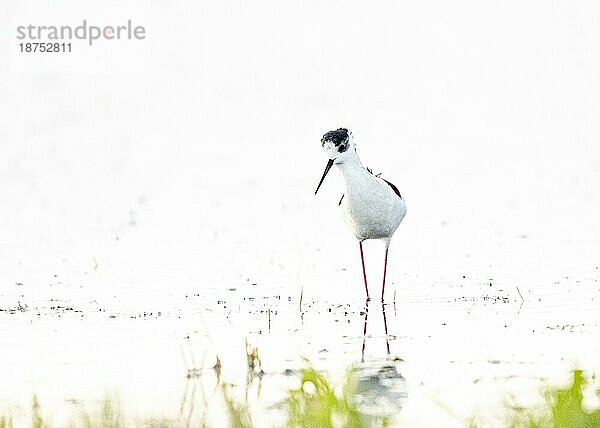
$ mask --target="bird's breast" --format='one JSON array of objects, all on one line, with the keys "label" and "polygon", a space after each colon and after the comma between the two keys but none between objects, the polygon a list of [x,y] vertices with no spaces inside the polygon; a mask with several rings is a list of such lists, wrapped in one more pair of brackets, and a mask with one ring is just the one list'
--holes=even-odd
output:
[{"label": "bird's breast", "polygon": [[344,220],[359,240],[376,239],[390,237],[401,222],[406,210],[403,200],[395,194],[387,184],[378,178],[371,176],[364,179],[347,182],[346,194],[340,206]]}]

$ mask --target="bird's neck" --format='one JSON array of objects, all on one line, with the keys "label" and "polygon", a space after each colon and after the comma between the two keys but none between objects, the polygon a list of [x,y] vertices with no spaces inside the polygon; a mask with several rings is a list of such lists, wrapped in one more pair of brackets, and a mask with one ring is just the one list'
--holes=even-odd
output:
[{"label": "bird's neck", "polygon": [[350,149],[341,156],[337,158],[335,163],[341,171],[348,170],[359,168],[363,168],[363,167],[355,149]]},{"label": "bird's neck", "polygon": [[344,177],[347,187],[354,181],[360,177],[363,173],[367,173],[356,153],[353,154],[353,155],[345,157],[342,162],[336,163],[336,165],[339,169]]}]

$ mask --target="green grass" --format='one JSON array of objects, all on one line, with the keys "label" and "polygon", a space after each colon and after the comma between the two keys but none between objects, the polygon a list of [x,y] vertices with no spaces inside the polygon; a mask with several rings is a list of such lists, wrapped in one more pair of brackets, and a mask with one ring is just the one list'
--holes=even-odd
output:
[{"label": "green grass", "polygon": [[[169,428],[173,426],[173,420],[167,419],[146,418],[139,420],[127,423],[125,418],[122,412],[119,399],[115,397],[106,397],[99,405],[97,410],[90,412],[82,408],[78,409],[65,426],[71,428],[121,428],[132,426],[148,428]],[[56,426],[43,417],[41,411],[42,407],[36,395],[32,396],[31,415],[31,428],[51,428]],[[0,417],[0,428],[14,428],[23,424],[16,425],[12,416],[4,415]]]},{"label": "green grass", "polygon": [[[325,375],[308,364],[300,371],[299,386],[289,390],[285,399],[285,407],[287,418],[286,426],[291,428],[334,427],[364,427],[366,418],[359,410],[353,402],[354,393],[352,376],[349,372],[339,394],[336,391],[334,386]],[[76,412],[67,426],[74,428],[120,428],[130,426],[131,420],[124,417],[118,398],[112,397],[102,401],[95,412],[89,412],[82,408]],[[229,384],[222,384],[220,389],[230,426],[236,428],[250,428],[254,427],[251,411],[246,401],[234,398]],[[31,428],[52,428],[52,424],[42,416],[42,406],[35,395],[32,399],[31,414]],[[256,348],[247,347],[248,370],[256,374],[262,372],[260,359]],[[158,428],[170,426],[169,419],[161,420],[143,419],[133,425]],[[9,416],[0,416],[0,428],[13,428],[13,418]],[[385,425],[386,421],[381,418],[379,425]],[[369,426],[373,426],[372,420]]]},{"label": "green grass", "polygon": [[[558,387],[546,388],[544,393],[545,401],[544,405],[538,408],[529,408],[513,407],[511,416],[509,418],[508,427],[513,428],[584,428],[600,427],[600,408],[594,409],[585,409],[583,405],[583,389],[589,381],[580,370],[574,370],[571,385],[563,388]],[[600,395],[598,390],[596,395]]]},{"label": "green grass", "polygon": [[287,426],[297,428],[326,427],[359,427],[363,426],[364,417],[353,402],[354,391],[352,377],[349,373],[340,395],[336,394],[334,388],[324,374],[309,366],[301,370],[300,385],[297,389],[289,390],[287,399],[288,415]]},{"label": "green grass", "polygon": [[[298,387],[288,390],[285,400],[286,426],[290,428],[308,428],[319,427],[328,428],[339,427],[350,428],[368,426],[386,426],[390,422],[385,418],[374,418],[362,414],[355,403],[354,381],[350,371],[349,371],[339,393],[324,373],[317,370],[306,362],[306,366],[300,371]],[[254,427],[251,411],[247,403],[233,399],[230,390],[230,385],[223,385],[222,391],[231,427],[240,428],[250,428]],[[255,373],[260,364],[257,348],[247,348],[248,370]]]},{"label": "green grass", "polygon": [[1,416],[0,419],[0,428],[13,428],[12,419],[10,416]]},{"label": "green grass", "polygon": [[222,388],[223,395],[227,410],[231,428],[249,428],[254,426],[249,408],[248,408],[247,404],[234,400],[229,393],[229,386],[225,384]]},{"label": "green grass", "polygon": [[[307,362],[299,374],[297,387],[288,390],[284,401],[285,419],[284,425],[290,428],[335,427],[350,428],[368,426],[386,426],[390,424],[390,420],[384,417],[375,417],[364,415],[356,405],[356,394],[352,372],[348,371],[344,383],[337,388],[328,378],[326,374],[316,369]],[[544,398],[543,406],[531,407],[509,406],[505,426],[509,428],[587,428],[600,427],[600,408],[586,409],[583,404],[583,393],[589,381],[581,370],[574,370],[571,384],[564,387],[547,387],[542,391]],[[71,428],[119,428],[133,426],[156,428],[183,426],[180,419],[126,419],[123,414],[118,397],[106,397],[92,413],[82,407],[78,408],[67,426]],[[255,426],[251,409],[247,401],[234,398],[231,385],[218,382],[221,391],[215,395],[223,397],[223,408],[229,421],[229,426],[236,428],[251,428]],[[31,403],[31,428],[50,428],[54,425],[43,416],[41,403],[34,394]],[[257,349],[246,346],[249,373],[262,374],[262,366]],[[0,428],[13,428],[17,422],[13,415],[0,415]],[[480,426],[474,421],[469,426]],[[200,426],[207,425],[202,419]]]}]

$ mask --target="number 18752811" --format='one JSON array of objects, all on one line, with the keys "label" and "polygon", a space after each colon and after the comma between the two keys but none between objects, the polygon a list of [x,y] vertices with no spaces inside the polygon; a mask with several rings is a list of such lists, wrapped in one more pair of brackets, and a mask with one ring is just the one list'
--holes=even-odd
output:
[{"label": "number 18752811", "polygon": [[19,46],[20,52],[25,53],[41,52],[42,53],[46,52],[51,53],[61,53],[59,52],[67,53],[71,53],[71,43],[63,43],[41,42],[30,42],[26,43],[20,43]]}]

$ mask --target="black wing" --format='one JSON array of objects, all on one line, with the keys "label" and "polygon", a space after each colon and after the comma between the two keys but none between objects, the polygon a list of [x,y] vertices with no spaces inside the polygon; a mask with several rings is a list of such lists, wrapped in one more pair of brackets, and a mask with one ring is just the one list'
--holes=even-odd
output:
[{"label": "black wing", "polygon": [[383,180],[392,188],[396,195],[402,199],[402,197],[397,187],[392,183],[384,179]]},{"label": "black wing", "polygon": [[[396,195],[402,199],[402,197],[397,187],[392,183],[382,178],[383,182],[384,181],[392,188]],[[366,170],[371,174],[378,178],[381,178],[381,173],[377,174],[373,174],[372,170],[368,167],[366,167]],[[341,201],[340,199],[340,203],[341,205]],[[343,200],[343,195],[342,198]]]}]

